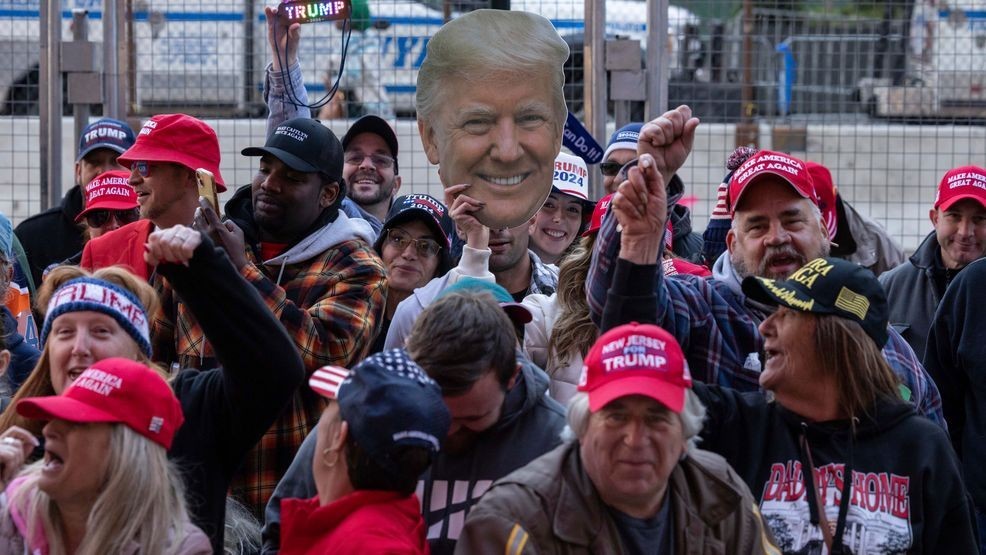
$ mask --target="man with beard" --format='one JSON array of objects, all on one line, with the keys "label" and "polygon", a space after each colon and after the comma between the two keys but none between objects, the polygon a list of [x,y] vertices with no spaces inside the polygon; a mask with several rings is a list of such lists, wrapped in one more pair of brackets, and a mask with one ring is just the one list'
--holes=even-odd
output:
[{"label": "man with beard", "polygon": [[[764,339],[757,328],[771,310],[745,297],[740,285],[743,278],[751,275],[783,280],[809,260],[829,255],[829,242],[810,177],[802,160],[776,152],[760,151],[736,169],[730,180],[726,201],[733,220],[726,238],[727,250],[716,260],[711,278],[681,275],[665,279],[659,272],[656,291],[659,309],[656,322],[675,336],[685,351],[693,376],[700,381],[747,391],[758,390]],[[670,178],[690,153],[698,123],[687,106],[681,106],[648,123],[641,131],[637,154],[649,154],[640,164],[654,164],[668,186],[659,206],[646,206],[649,216],[658,219],[658,229],[664,229],[669,211],[683,194]],[[891,329],[883,354],[900,381],[902,397],[916,405],[917,411],[944,426],[939,392],[904,338]],[[630,279],[632,283],[648,283],[643,279],[626,278],[625,272],[653,271],[653,267],[631,268],[617,263],[622,241],[614,217],[605,218],[598,235],[587,282],[587,292],[592,316],[598,325],[614,279]]]},{"label": "man with beard", "polygon": [[[564,409],[547,395],[548,375],[517,353],[517,337],[507,311],[517,306],[499,301],[510,299],[505,290],[491,283],[486,291],[465,289],[443,295],[422,313],[408,339],[407,350],[412,359],[441,387],[443,398],[452,417],[452,424],[440,452],[418,486],[431,552],[436,555],[452,553],[469,510],[496,480],[523,466],[561,443],[560,433],[564,426]],[[316,433],[305,441],[267,507],[263,554],[278,553],[280,539],[280,499],[314,496],[315,488],[312,467]]]},{"label": "man with beard", "polygon": [[934,204],[928,215],[934,227],[907,262],[880,276],[880,281],[887,293],[890,311],[889,315],[891,326],[898,330],[923,360],[929,331],[934,320],[935,312],[948,286],[963,268],[986,254],[986,169],[974,166],[964,166],[948,170],[940,181]]},{"label": "man with beard", "polygon": [[351,126],[342,139],[342,144],[344,151],[344,165],[343,176],[349,187],[349,198],[354,201],[364,219],[370,222],[378,234],[401,185],[398,162],[398,142],[395,132],[386,121],[376,115],[368,115],[359,119]]}]

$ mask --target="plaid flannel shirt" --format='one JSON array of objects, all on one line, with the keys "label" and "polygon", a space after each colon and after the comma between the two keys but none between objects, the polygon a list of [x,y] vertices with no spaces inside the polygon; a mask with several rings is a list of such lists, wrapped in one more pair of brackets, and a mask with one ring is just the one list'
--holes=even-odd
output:
[{"label": "plaid flannel shirt", "polygon": [[[365,357],[380,324],[386,297],[386,277],[382,261],[363,240],[348,240],[335,245],[320,255],[300,264],[285,266],[280,286],[275,281],[282,268],[258,265],[252,252],[248,249],[249,264],[240,273],[254,286],[294,340],[305,364],[307,376],[323,365],[350,367]],[[303,386],[278,420],[246,458],[232,485],[232,491],[257,515],[262,515],[265,505],[280,478],[286,471],[307,434],[316,426],[324,406],[323,399]],[[201,368],[203,363],[213,361],[211,348],[191,313],[179,301],[175,323],[171,327],[172,347],[177,342],[177,360],[182,368]],[[166,347],[169,324],[167,311],[155,323],[155,346]]]},{"label": "plaid flannel shirt", "polygon": [[[767,317],[766,311],[758,309],[732,290],[727,283],[718,279],[684,275],[667,278],[658,270],[656,291],[658,303],[657,323],[676,337],[686,355],[693,377],[699,381],[745,391],[759,391],[760,362],[764,343],[757,326]],[[889,328],[889,340],[883,350],[885,358],[903,385],[910,389],[910,399],[918,412],[945,428],[939,391],[910,347],[897,332]],[[616,218],[608,214],[598,232],[586,285],[592,319],[599,325],[621,245]]]}]

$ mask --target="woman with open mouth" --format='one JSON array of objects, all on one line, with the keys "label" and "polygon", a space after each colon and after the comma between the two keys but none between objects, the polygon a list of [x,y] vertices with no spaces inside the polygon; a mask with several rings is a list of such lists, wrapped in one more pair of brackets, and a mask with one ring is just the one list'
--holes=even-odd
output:
[{"label": "woman with open mouth", "polygon": [[[5,487],[5,495],[0,497],[0,553],[123,553],[192,555],[213,553],[207,536],[190,521],[178,468],[167,461],[167,451],[183,418],[181,406],[166,381],[149,368],[133,360],[108,357],[85,369],[62,394],[22,399],[13,407],[21,417],[47,422],[42,430],[45,440],[43,459],[29,465]],[[21,443],[14,435],[0,440],[6,444]]]},{"label": "woman with open mouth", "polygon": [[[86,379],[88,369],[110,358],[122,358],[144,364],[169,381],[188,424],[176,429],[168,451],[169,459],[176,462],[185,481],[188,504],[193,523],[208,535],[214,552],[223,552],[227,491],[233,474],[245,456],[271,426],[305,378],[303,364],[292,340],[262,299],[233,266],[222,248],[216,247],[204,233],[180,225],[149,235],[144,260],[169,282],[207,334],[222,366],[206,371],[172,369],[171,374],[152,363],[150,319],[160,318],[158,294],[147,282],[119,267],[103,268],[92,274],[78,267],[64,266],[51,271],[38,294],[38,305],[47,307],[40,337],[43,346],[40,361],[12,400],[14,406],[23,399],[65,394]],[[69,468],[64,456],[72,447],[40,422],[11,409],[0,414],[0,431],[16,426],[55,442],[46,454],[43,466],[51,476]],[[101,391],[112,391],[115,380],[100,385]],[[155,428],[158,422],[152,418],[142,426]],[[96,486],[109,488],[111,484],[101,482]],[[109,553],[99,549],[87,553]]]}]

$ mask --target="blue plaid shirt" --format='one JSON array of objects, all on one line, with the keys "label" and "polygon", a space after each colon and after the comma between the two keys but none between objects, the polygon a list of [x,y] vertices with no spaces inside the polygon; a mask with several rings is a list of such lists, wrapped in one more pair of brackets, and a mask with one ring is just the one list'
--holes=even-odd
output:
[{"label": "blue plaid shirt", "polygon": [[[682,274],[667,279],[657,270],[656,289],[658,308],[656,323],[675,336],[685,352],[692,375],[696,380],[744,391],[759,391],[760,357],[764,342],[757,327],[767,316],[767,311],[750,302],[717,271],[711,279]],[[910,347],[897,332],[889,328],[889,339],[883,350],[884,356],[902,384],[909,389],[910,399],[917,411],[942,427],[946,428],[938,389]],[[598,326],[601,322],[603,309],[612,281],[620,244],[616,218],[608,213],[598,233],[586,285],[591,316]],[[720,269],[729,260],[720,260],[716,268]]]}]

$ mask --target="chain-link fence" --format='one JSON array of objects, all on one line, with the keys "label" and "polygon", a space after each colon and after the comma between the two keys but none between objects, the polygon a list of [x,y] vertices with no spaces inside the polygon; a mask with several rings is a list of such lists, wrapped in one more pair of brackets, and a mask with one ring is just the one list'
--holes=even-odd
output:
[{"label": "chain-link fence", "polygon": [[[880,220],[907,249],[913,249],[930,228],[927,215],[938,179],[951,166],[986,163],[986,0],[938,1],[674,0],[668,10],[668,104],[688,103],[703,121],[693,157],[681,172],[692,197],[696,229],[704,227],[728,155],[737,145],[751,142],[824,163],[831,169],[841,195],[863,213]],[[263,142],[265,109],[262,94],[265,65],[272,59],[263,7],[277,5],[277,0],[130,0],[120,39],[128,42],[130,121],[135,127],[148,115],[179,111],[202,117],[215,126],[222,142],[222,170],[228,181],[242,186],[250,181],[254,161],[238,155],[241,148]],[[585,0],[372,0],[353,3],[356,16],[341,73],[343,33],[332,21],[303,26],[300,57],[311,102],[320,98],[339,80],[335,101],[318,111],[340,137],[354,118],[366,113],[383,114],[394,122],[400,143],[404,191],[440,193],[437,173],[424,157],[413,118],[415,81],[429,39],[446,19],[478,7],[506,7],[540,13],[550,18],[573,52],[566,69],[568,106],[576,115],[583,116]],[[18,221],[40,209],[37,106],[38,0],[0,0],[0,161],[0,209]],[[645,40],[648,3],[643,0],[606,0],[606,36]],[[63,37],[70,39],[71,9],[89,10],[91,39],[101,40],[103,0],[62,0]],[[75,144],[70,118],[65,117],[62,187],[71,186]],[[644,119],[643,103],[633,103],[625,112],[611,104],[610,126],[595,136],[603,144],[616,123],[615,116]]]}]

